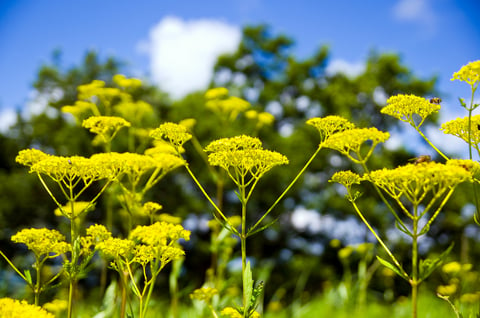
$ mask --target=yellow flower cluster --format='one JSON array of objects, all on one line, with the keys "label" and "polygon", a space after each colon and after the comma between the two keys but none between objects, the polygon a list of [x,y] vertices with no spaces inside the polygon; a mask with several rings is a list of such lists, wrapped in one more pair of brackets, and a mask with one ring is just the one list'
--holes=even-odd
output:
[{"label": "yellow flower cluster", "polygon": [[339,116],[327,116],[322,118],[318,117],[312,118],[306,121],[307,124],[315,127],[318,131],[320,135],[320,144],[326,141],[331,135],[347,130],[355,128],[355,125],[344,118]]},{"label": "yellow flower cluster", "polygon": [[461,118],[457,118],[453,120],[443,123],[440,129],[446,134],[450,134],[462,139],[469,144],[469,137],[471,138],[471,142],[473,147],[479,151],[480,135],[479,124],[480,126],[480,115],[476,115],[471,117],[470,130],[469,129],[469,117]]},{"label": "yellow flower cluster", "polygon": [[190,231],[185,230],[181,225],[164,222],[157,222],[148,226],[137,226],[130,234],[129,239],[114,238],[110,236],[104,235],[100,238],[105,239],[97,244],[97,248],[107,256],[117,261],[122,260],[127,261],[127,263],[134,262],[138,263],[144,266],[155,259],[161,260],[162,266],[173,260],[178,259],[184,256],[184,251],[179,247],[174,244],[180,239],[190,240]]},{"label": "yellow flower cluster", "polygon": [[27,149],[19,152],[16,158],[16,162],[30,167],[30,173],[34,173],[43,174],[48,176],[58,183],[63,182],[67,185],[75,186],[77,179],[82,179],[86,185],[102,179],[114,179],[118,173],[118,169],[115,165],[114,158],[108,154],[97,154],[89,158],[78,156],[67,157],[50,155],[44,153],[36,149]]},{"label": "yellow flower cluster", "polygon": [[211,299],[211,298],[216,295],[220,293],[219,292],[216,288],[207,287],[203,287],[195,290],[190,294],[190,298],[193,299],[205,301],[208,303]]},{"label": "yellow flower cluster", "polygon": [[347,188],[347,190],[351,188],[353,184],[358,184],[362,181],[362,177],[359,175],[351,171],[347,170],[348,171],[339,171],[334,174],[329,181],[329,182],[333,182],[341,184]]},{"label": "yellow flower cluster", "polygon": [[137,88],[141,86],[142,85],[142,81],[140,79],[132,78],[127,78],[123,75],[121,74],[117,74],[113,76],[113,82],[120,87],[127,88]]},{"label": "yellow flower cluster", "polygon": [[[238,310],[232,307],[225,307],[221,312],[221,314],[230,318],[242,318],[243,316],[244,315],[240,314]],[[250,317],[255,318],[260,318],[260,314],[259,313],[255,311]]]},{"label": "yellow flower cluster", "polygon": [[179,152],[184,143],[191,139],[192,135],[188,131],[187,127],[174,123],[168,122],[161,125],[157,128],[152,131],[150,135],[152,138],[160,140],[165,140],[171,145]]},{"label": "yellow flower cluster", "polygon": [[70,219],[74,219],[81,215],[82,214],[88,212],[94,208],[94,204],[91,203],[93,202],[79,201],[74,201],[76,202],[71,202],[66,205],[59,207],[55,209],[54,214],[57,216],[64,216]]},{"label": "yellow flower cluster", "polygon": [[229,138],[223,138],[212,142],[203,149],[209,153],[208,158],[209,163],[213,166],[220,166],[228,172],[232,168],[236,171],[235,175],[239,177],[243,177],[250,173],[253,177],[257,179],[275,166],[279,165],[288,164],[288,159],[283,155],[277,152],[262,149],[262,143],[258,138],[243,135]]},{"label": "yellow flower cluster", "polygon": [[106,107],[111,106],[110,103],[114,98],[120,98],[125,97],[126,94],[121,91],[121,90],[117,88],[105,87],[105,82],[100,80],[93,80],[92,82],[87,84],[81,85],[77,87],[78,93],[78,100],[91,100],[95,97],[99,99]]},{"label": "yellow flower cluster", "polygon": [[124,175],[128,175],[131,179],[136,180],[140,179],[146,173],[154,169],[159,169],[158,175],[166,174],[168,172],[184,164],[184,160],[176,156],[168,154],[164,154],[153,157],[151,156],[134,153],[120,153],[113,152],[109,153],[101,153],[92,155],[91,160],[101,165],[109,167],[111,170],[115,171],[114,176],[119,178]]},{"label": "yellow flower cluster", "polygon": [[426,193],[430,191],[437,194],[441,190],[452,189],[462,182],[471,180],[472,176],[471,172],[459,164],[452,163],[450,164],[443,164],[435,162],[426,162],[419,164],[410,164],[392,169],[384,169],[373,171],[365,175],[364,179],[370,181],[389,194],[392,198],[400,198],[403,194],[412,202],[417,201],[425,196]]},{"label": "yellow flower cluster", "polygon": [[111,140],[116,133],[123,127],[129,127],[132,125],[127,121],[121,117],[111,116],[92,116],[82,122],[82,126],[88,129],[93,133],[98,135],[102,138],[104,142]]},{"label": "yellow flower cluster", "polygon": [[177,240],[182,239],[189,240],[190,236],[190,231],[184,229],[181,225],[164,222],[157,222],[153,224],[146,226],[137,226],[130,234],[131,239],[148,245],[157,246],[165,246],[170,245]]},{"label": "yellow flower cluster", "polygon": [[0,298],[0,318],[55,318],[55,316],[40,307],[30,304],[25,301],[21,301],[9,298]]},{"label": "yellow flower cluster", "polygon": [[65,253],[70,250],[70,245],[65,241],[65,237],[58,231],[53,229],[52,230],[44,228],[38,229],[34,228],[23,229],[11,237],[11,240],[16,243],[22,243],[26,245],[28,249],[32,251],[38,258],[45,255],[48,257],[55,257]]},{"label": "yellow flower cluster", "polygon": [[113,237],[112,236],[111,233],[107,230],[105,226],[99,224],[95,224],[90,226],[90,227],[86,229],[86,236],[80,237],[82,249],[84,254],[88,254],[91,248],[96,248],[98,244]]},{"label": "yellow flower cluster", "polygon": [[250,106],[250,103],[240,98],[233,96],[228,96],[229,91],[225,88],[221,87],[219,88],[215,88],[208,90],[205,94],[206,103],[206,107],[214,112],[219,114],[230,120],[234,120],[241,112],[245,112]]},{"label": "yellow flower cluster", "polygon": [[468,63],[468,64],[461,67],[459,71],[455,72],[451,80],[458,80],[463,81],[467,83],[473,87],[471,88],[475,88],[477,87],[479,82],[480,82],[480,60],[479,60]]},{"label": "yellow flower cluster", "polygon": [[135,243],[131,240],[127,239],[116,238],[110,237],[103,241],[98,243],[96,247],[106,256],[115,260],[122,259],[129,260],[133,256],[133,252],[135,247]]},{"label": "yellow flower cluster", "polygon": [[96,115],[101,115],[98,111],[97,106],[93,103],[88,101],[78,100],[76,101],[75,101],[74,105],[67,105],[62,107],[61,110],[63,112],[72,114],[75,118],[80,118],[85,114],[89,113],[90,112]]},{"label": "yellow flower cluster", "polygon": [[257,122],[257,128],[262,128],[260,127],[272,125],[275,120],[275,117],[271,114],[267,112],[259,112],[255,110],[250,110],[245,112],[245,117],[252,120],[256,120]]},{"label": "yellow flower cluster", "polygon": [[[376,146],[378,144],[387,140],[390,136],[388,132],[383,132],[374,127],[369,128],[355,128],[342,131],[334,134],[324,141],[323,146],[338,151],[355,162],[366,160]],[[361,153],[361,147],[368,142],[370,142],[370,152],[363,158],[356,158],[352,157],[351,153],[355,153],[359,157]]]},{"label": "yellow flower cluster", "polygon": [[[381,109],[381,113],[394,117],[400,120],[411,124],[415,126],[419,127],[429,115],[436,113],[440,110],[440,105],[436,103],[433,103],[428,100],[424,98],[413,95],[408,95],[400,94],[395,96],[390,97],[387,101],[387,105]],[[414,115],[420,117],[420,122],[416,125]]]}]

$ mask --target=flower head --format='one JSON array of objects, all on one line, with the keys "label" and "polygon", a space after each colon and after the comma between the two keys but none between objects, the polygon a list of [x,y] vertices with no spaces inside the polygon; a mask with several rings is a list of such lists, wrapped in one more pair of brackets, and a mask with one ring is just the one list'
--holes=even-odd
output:
[{"label": "flower head", "polygon": [[211,153],[208,156],[209,163],[214,166],[219,166],[228,171],[232,168],[240,174],[244,176],[249,172],[254,178],[258,179],[265,173],[275,166],[279,165],[288,164],[288,159],[281,154],[273,151],[262,149],[261,141],[257,138],[242,135],[230,138],[224,138],[211,142],[204,150]]},{"label": "flower head", "polygon": [[21,301],[15,299],[7,298],[0,298],[0,317],[5,318],[54,318],[55,316],[38,306],[30,304],[23,300]]},{"label": "flower head", "polygon": [[216,295],[220,293],[219,292],[216,288],[207,287],[203,287],[195,290],[190,294],[190,298],[193,299],[206,301],[208,303],[211,299],[211,298]]},{"label": "flower head", "polygon": [[250,103],[243,99],[233,96],[228,96],[228,90],[225,88],[214,88],[209,90],[205,93],[206,103],[206,107],[216,113],[230,120],[234,120],[238,115],[240,113],[246,111],[250,107]]},{"label": "flower head", "polygon": [[82,126],[88,129],[93,133],[99,135],[103,142],[108,142],[113,139],[113,138],[120,129],[124,127],[129,127],[132,125],[127,121],[121,117],[109,116],[93,116],[83,121]]},{"label": "flower head", "polygon": [[471,88],[475,88],[477,87],[479,82],[480,82],[480,60],[478,60],[468,63],[468,64],[461,67],[459,71],[455,72],[452,77],[451,80],[458,80],[463,81],[467,83],[473,87]]},{"label": "flower head", "polygon": [[438,193],[445,190],[452,189],[462,182],[470,181],[472,177],[472,173],[460,165],[452,164],[443,164],[435,162],[426,162],[418,165],[413,164],[409,164],[392,169],[384,169],[373,171],[365,175],[364,179],[373,183],[393,197],[398,198],[403,195],[412,200],[416,200],[423,197],[428,192]]},{"label": "flower head", "polygon": [[344,118],[339,116],[327,116],[321,118],[317,117],[307,120],[307,124],[315,127],[318,131],[320,135],[320,143],[325,142],[328,138],[334,134],[347,130],[355,128],[355,125]]},{"label": "flower head", "polygon": [[152,131],[150,135],[155,139],[165,140],[177,149],[180,149],[183,145],[186,142],[192,138],[192,136],[188,131],[187,127],[173,123],[169,122],[161,125],[159,127]]},{"label": "flower head", "polygon": [[160,246],[167,246],[180,239],[190,240],[190,231],[184,229],[181,225],[177,224],[173,224],[165,222],[157,222],[153,224],[145,226],[137,226],[130,234],[130,238],[139,242],[147,245]]},{"label": "flower head", "polygon": [[[324,148],[329,148],[338,151],[355,162],[361,162],[366,161],[373,151],[377,144],[384,142],[390,137],[389,133],[380,131],[374,127],[369,128],[357,128],[345,130],[331,135],[323,144]],[[367,144],[369,141],[369,152],[362,158],[361,150],[362,146]],[[356,158],[352,156],[352,153],[356,154]]]},{"label": "flower head", "polygon": [[117,259],[121,258],[129,260],[133,255],[135,244],[132,240],[127,239],[123,239],[110,237],[103,241],[97,244],[97,248],[109,258]]},{"label": "flower head", "polygon": [[[436,113],[440,110],[440,105],[437,103],[431,102],[423,97],[419,97],[414,95],[406,95],[400,94],[395,96],[390,97],[387,101],[387,105],[381,109],[381,113],[394,117],[402,121],[407,122],[415,126],[419,127],[429,115]],[[414,120],[415,120],[414,115],[420,116],[420,121],[417,125]]]},{"label": "flower head", "polygon": [[468,143],[470,142],[469,139],[470,138],[472,145],[479,151],[480,136],[480,132],[479,128],[480,124],[480,115],[475,115],[471,117],[470,128],[469,127],[469,117],[461,118],[457,118],[442,124],[441,129],[445,134],[450,134],[462,139],[463,140]]},{"label": "flower head", "polygon": [[[37,229],[35,228],[31,228],[29,229],[24,229],[20,231],[11,237],[11,240],[16,243],[22,243],[38,257],[45,255],[51,257],[55,257],[65,253],[71,249],[66,241],[65,243],[65,237],[61,233],[56,230],[51,230],[44,228]],[[53,256],[48,255],[53,252]]]},{"label": "flower head", "polygon": [[362,180],[361,176],[353,172],[348,170],[349,171],[339,171],[334,174],[329,181],[330,182],[334,182],[339,183],[346,187],[348,190],[354,184],[359,184]]},{"label": "flower head", "polygon": [[37,149],[26,149],[20,151],[16,158],[16,162],[29,167],[40,161],[41,161],[51,156]]},{"label": "flower head", "polygon": [[113,76],[113,82],[119,86],[123,88],[137,88],[141,86],[142,85],[142,81],[140,79],[134,78],[127,78],[123,75],[121,74],[117,74]]}]

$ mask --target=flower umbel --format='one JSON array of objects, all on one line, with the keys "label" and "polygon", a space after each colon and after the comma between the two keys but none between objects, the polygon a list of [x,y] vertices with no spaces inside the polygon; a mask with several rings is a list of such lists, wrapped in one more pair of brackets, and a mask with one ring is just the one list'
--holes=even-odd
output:
[{"label": "flower umbel", "polygon": [[[327,139],[323,144],[324,147],[336,150],[346,156],[355,163],[363,163],[367,161],[377,144],[384,142],[390,137],[389,133],[380,131],[374,127],[369,128],[357,128],[345,130],[334,134]],[[364,155],[361,150],[364,145],[368,145],[368,151]],[[355,157],[352,155],[355,154]]]},{"label": "flower umbel", "polygon": [[[436,113],[440,110],[440,105],[436,103],[433,103],[424,98],[413,95],[406,95],[401,94],[390,97],[387,101],[387,105],[381,109],[381,113],[391,116],[408,123],[415,127],[420,127],[429,115]],[[416,123],[415,115],[420,118],[420,122]]]},{"label": "flower umbel", "polygon": [[55,257],[65,253],[70,250],[70,245],[65,241],[65,237],[58,231],[53,229],[52,230],[44,228],[36,229],[35,227],[30,229],[23,229],[11,237],[11,240],[16,243],[22,243],[26,245],[29,250],[30,250],[39,258],[46,255],[48,257]]},{"label": "flower umbel", "polygon": [[176,148],[179,153],[181,152],[180,150],[184,143],[191,139],[192,135],[188,131],[187,127],[173,123],[169,122],[161,125],[157,128],[151,132],[150,136],[156,139],[164,140]]},{"label": "flower umbel", "polygon": [[320,118],[318,117],[307,120],[307,124],[315,127],[318,131],[320,135],[320,145],[326,141],[329,137],[336,133],[343,132],[343,131],[355,128],[355,125],[344,118],[339,116],[327,116]]},{"label": "flower umbel", "polygon": [[478,85],[480,81],[480,60],[478,60],[468,63],[468,64],[461,67],[459,71],[455,72],[452,77],[451,80],[458,80],[463,81],[467,83],[471,86],[474,91]]},{"label": "flower umbel", "polygon": [[249,172],[253,178],[257,180],[273,167],[279,165],[288,164],[288,159],[280,153],[262,149],[261,141],[257,138],[242,135],[230,138],[224,138],[214,141],[205,147],[205,151],[210,153],[208,157],[209,163],[214,166],[219,166],[226,170],[231,178],[238,184]]}]

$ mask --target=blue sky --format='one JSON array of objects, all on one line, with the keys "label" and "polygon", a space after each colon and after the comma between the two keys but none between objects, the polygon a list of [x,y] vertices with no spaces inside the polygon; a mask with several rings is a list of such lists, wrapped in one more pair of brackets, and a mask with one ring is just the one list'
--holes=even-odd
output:
[{"label": "blue sky", "polygon": [[[284,33],[296,41],[295,54],[301,58],[307,57],[323,44],[329,44],[331,51],[331,69],[354,73],[360,70],[370,51],[399,53],[405,64],[423,78],[435,74],[440,78],[439,89],[451,95],[444,106],[452,111],[458,107],[455,102],[457,95],[468,96],[468,87],[463,84],[449,81],[452,73],[468,62],[480,59],[480,0],[433,0],[349,1],[299,0],[293,1],[271,0],[151,1],[95,0],[70,1],[0,0],[0,122],[8,121],[12,109],[28,106],[35,97],[31,85],[41,64],[49,61],[53,50],[59,48],[63,51],[63,66],[79,64],[87,49],[96,49],[102,58],[111,55],[129,63],[129,69],[139,76],[147,76],[174,96],[180,96],[190,89],[200,87],[216,54],[221,51],[232,50],[238,41],[241,27],[247,24],[269,24],[274,33]],[[187,58],[191,64],[175,63],[175,57]],[[207,48],[201,48],[204,42],[209,43]],[[212,35],[212,42],[205,41]]]}]

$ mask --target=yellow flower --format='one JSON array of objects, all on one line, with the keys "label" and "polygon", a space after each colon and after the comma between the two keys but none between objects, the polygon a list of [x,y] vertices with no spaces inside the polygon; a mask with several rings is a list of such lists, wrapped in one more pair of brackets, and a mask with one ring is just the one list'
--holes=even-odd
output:
[{"label": "yellow flower", "polygon": [[97,107],[94,103],[86,101],[78,100],[76,100],[74,105],[67,105],[62,107],[61,110],[63,112],[72,114],[76,119],[80,119],[88,114],[97,114],[98,116],[98,111]]},{"label": "yellow flower", "polygon": [[353,184],[360,184],[360,183],[362,179],[359,175],[348,170],[349,171],[339,171],[334,174],[329,181],[330,182],[334,182],[339,183],[346,187],[348,189],[350,189]]},{"label": "yellow flower", "polygon": [[18,163],[29,167],[40,161],[45,159],[49,157],[50,155],[45,153],[40,150],[36,149],[24,149],[26,150],[21,150],[17,156],[16,157],[16,162]]},{"label": "yellow flower", "polygon": [[207,287],[203,287],[195,290],[190,294],[190,298],[193,299],[206,301],[208,303],[211,299],[211,298],[216,295],[220,293],[219,292],[216,288]]},{"label": "yellow flower", "polygon": [[82,126],[88,129],[93,133],[99,135],[102,139],[103,142],[107,142],[111,140],[121,128],[125,127],[129,127],[132,125],[127,121],[121,117],[109,116],[92,116],[87,119],[83,121]]},{"label": "yellow flower", "polygon": [[480,292],[476,291],[478,292],[472,293],[467,293],[463,294],[460,298],[460,301],[461,303],[476,304],[480,301]]},{"label": "yellow flower", "polygon": [[[409,123],[414,126],[419,127],[423,124],[424,120],[430,115],[436,113],[440,110],[440,105],[436,103],[433,103],[428,100],[424,98],[413,95],[406,95],[400,94],[395,96],[390,97],[387,101],[387,105],[381,109],[381,113],[394,117],[402,121]],[[416,120],[415,115],[420,118],[420,122],[416,125],[415,120]]]},{"label": "yellow flower", "polygon": [[411,200],[417,200],[424,197],[427,192],[437,193],[441,191],[452,189],[462,182],[471,180],[471,172],[460,166],[452,164],[444,164],[433,162],[428,162],[417,165],[413,164],[398,167],[394,169],[385,169],[373,171],[365,175],[364,179],[373,183],[385,191],[394,198],[400,198],[401,195],[404,195]]},{"label": "yellow flower", "polygon": [[355,128],[355,125],[344,118],[339,116],[327,116],[322,118],[316,117],[317,118],[312,118],[306,121],[307,124],[315,127],[318,131],[320,135],[320,144],[326,141],[331,135],[347,130]]},{"label": "yellow flower", "polygon": [[113,82],[119,86],[123,88],[137,88],[141,86],[142,85],[142,81],[140,79],[134,78],[127,78],[123,75],[121,74],[117,74],[113,76]]},{"label": "yellow flower", "polygon": [[174,123],[168,122],[161,125],[150,133],[151,137],[155,139],[164,140],[171,144],[176,149],[180,149],[183,145],[186,142],[192,138],[192,135],[188,131],[187,127]]},{"label": "yellow flower", "polygon": [[[256,179],[260,178],[265,173],[275,166],[279,165],[288,164],[288,159],[281,154],[276,152],[262,149],[261,141],[257,138],[242,135],[230,138],[224,138],[214,141],[205,147],[205,152],[211,152],[208,156],[209,163],[214,166],[219,166],[229,172],[231,178],[237,182],[249,173]],[[237,172],[231,173],[230,168]]]},{"label": "yellow flower", "polygon": [[[24,229],[20,231],[11,237],[11,240],[16,243],[22,243],[38,257],[45,255],[48,257],[55,257],[65,253],[70,250],[70,246],[65,242],[65,238],[59,231],[52,229],[52,230],[44,228],[37,229],[35,228],[28,229]],[[54,255],[50,255],[51,252]]]},{"label": "yellow flower", "polygon": [[9,298],[0,298],[0,318],[55,318],[55,316],[40,307],[30,304],[25,301],[21,301]]},{"label": "yellow flower", "polygon": [[448,263],[443,265],[442,267],[442,271],[447,274],[454,275],[460,272],[462,268],[462,265],[458,262],[450,262]]},{"label": "yellow flower", "polygon": [[469,132],[468,121],[468,117],[462,118],[457,118],[442,124],[440,129],[446,134],[450,134],[462,139],[469,144],[469,137],[471,138],[471,142],[474,147],[479,151],[480,136],[480,132],[479,128],[480,122],[480,115],[476,115],[471,117],[470,135]]},{"label": "yellow flower", "polygon": [[[225,307],[221,312],[222,315],[232,318],[242,318],[243,316],[244,315],[240,314],[238,310],[232,307]],[[259,313],[255,311],[249,316],[252,318],[260,318],[260,314]]]},{"label": "yellow flower", "polygon": [[157,222],[153,224],[146,226],[138,226],[133,230],[131,231],[130,236],[131,239],[135,240],[147,245],[160,246],[167,246],[180,239],[189,240],[190,236],[190,231],[185,230],[181,225],[164,222]]},{"label": "yellow flower", "polygon": [[229,120],[233,120],[237,117],[239,113],[244,112],[250,107],[250,103],[243,99],[233,96],[228,96],[228,90],[225,88],[215,88],[207,91],[205,95],[206,103],[206,107],[219,115],[223,116]]},{"label": "yellow flower", "polygon": [[136,101],[136,102],[126,99],[125,100],[115,105],[114,109],[120,116],[129,120],[137,126],[141,125],[142,119],[147,118],[154,115],[154,111],[153,106],[144,101]]},{"label": "yellow flower", "polygon": [[[354,162],[358,163],[367,161],[377,144],[384,142],[390,137],[389,133],[380,131],[374,127],[369,128],[354,128],[335,133],[325,140],[323,146],[340,152]],[[368,144],[369,150],[366,154],[361,154],[361,149],[364,144]],[[357,156],[353,158],[352,153]]]},{"label": "yellow flower", "polygon": [[56,208],[54,212],[55,216],[64,216],[70,219],[74,219],[83,213],[91,211],[94,207],[94,206],[95,205],[90,202],[82,201],[74,201],[72,207],[72,203],[68,203],[67,205],[60,207]]},{"label": "yellow flower", "polygon": [[448,285],[441,285],[437,287],[437,293],[443,296],[450,296],[456,293],[458,286],[455,284],[450,284]]},{"label": "yellow flower", "polygon": [[346,246],[338,251],[338,256],[341,260],[345,260],[350,257],[350,256],[354,251],[353,247],[349,246]]},{"label": "yellow flower", "polygon": [[219,88],[214,88],[207,90],[207,92],[205,94],[205,98],[208,99],[219,99],[227,97],[229,93],[228,89],[223,87],[217,87]]},{"label": "yellow flower", "polygon": [[117,259],[122,258],[128,260],[132,257],[134,252],[135,244],[132,240],[127,239],[113,238],[111,237],[97,244],[97,248],[109,258]]},{"label": "yellow flower", "polygon": [[480,60],[478,60],[468,63],[468,64],[461,67],[459,71],[455,72],[452,77],[451,80],[458,80],[466,82],[474,88],[477,86],[480,81]]},{"label": "yellow flower", "polygon": [[56,314],[56,316],[60,316],[60,313],[64,311],[68,308],[68,302],[65,300],[55,299],[50,302],[44,304],[42,307],[49,312]]}]

